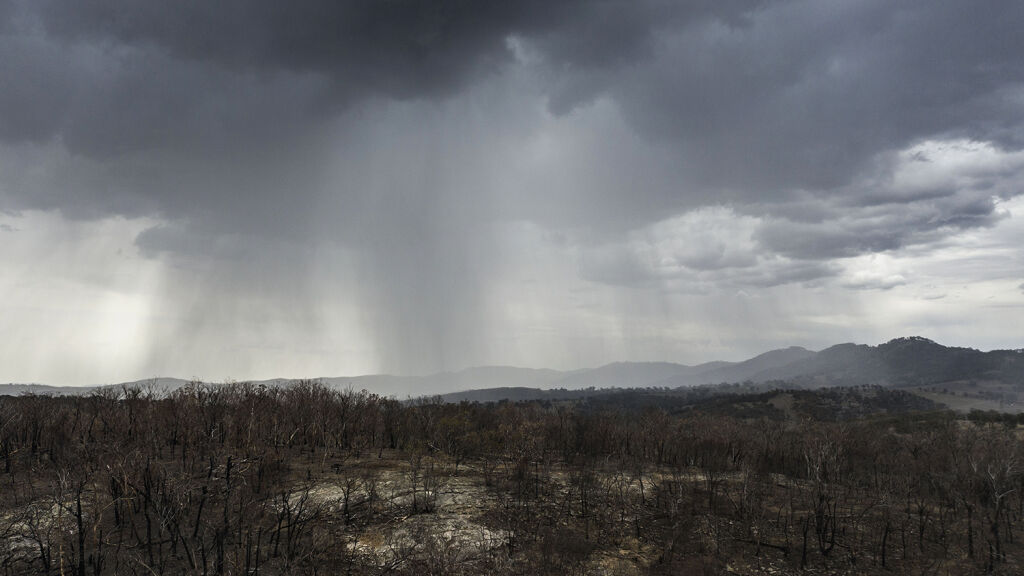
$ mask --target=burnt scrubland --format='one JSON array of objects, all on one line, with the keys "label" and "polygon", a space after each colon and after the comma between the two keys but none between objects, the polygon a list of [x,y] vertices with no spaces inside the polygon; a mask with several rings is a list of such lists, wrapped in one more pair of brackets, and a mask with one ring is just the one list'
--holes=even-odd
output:
[{"label": "burnt scrubland", "polygon": [[812,390],[623,390],[574,398],[495,403],[407,402],[305,382],[287,387],[194,384],[164,395],[126,387],[77,397],[26,395],[0,399],[0,574],[42,574],[624,574],[1017,574],[1024,565],[1024,473],[1016,418],[980,413],[964,419],[908,392],[871,387]]}]

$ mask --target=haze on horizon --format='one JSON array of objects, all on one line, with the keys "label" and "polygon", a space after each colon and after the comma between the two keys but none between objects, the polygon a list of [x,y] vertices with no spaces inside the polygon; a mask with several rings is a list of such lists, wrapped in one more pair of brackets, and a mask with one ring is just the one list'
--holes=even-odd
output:
[{"label": "haze on horizon", "polygon": [[1024,2],[941,0],[831,2],[786,0],[431,2],[242,1],[173,3],[150,0],[0,0],[0,380],[64,385],[127,381],[160,375],[217,380],[389,373],[424,374],[484,364],[574,369],[618,360],[735,361],[794,344],[816,350],[848,340],[873,344],[915,333],[948,345],[993,349],[1024,347],[1024,34]]}]

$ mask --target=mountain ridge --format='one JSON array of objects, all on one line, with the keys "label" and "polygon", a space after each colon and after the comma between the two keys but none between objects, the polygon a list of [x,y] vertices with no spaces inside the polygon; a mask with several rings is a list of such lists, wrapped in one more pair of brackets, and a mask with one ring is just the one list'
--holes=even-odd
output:
[{"label": "mountain ridge", "polygon": [[[499,389],[578,390],[590,388],[675,388],[711,384],[748,382],[757,383],[780,381],[806,387],[829,386],[879,385],[892,387],[933,385],[945,382],[984,381],[1024,387],[1024,349],[982,351],[971,348],[945,346],[919,335],[892,339],[876,346],[851,343],[837,344],[816,352],[797,346],[771,350],[740,362],[715,361],[692,365],[663,362],[613,362],[593,368],[568,371],[540,368],[522,368],[511,366],[481,366],[423,376],[375,374],[346,377],[325,377],[312,379],[338,389],[350,388],[395,397],[450,395],[476,390]],[[104,388],[136,387],[170,393],[191,381],[167,376],[114,384],[82,387],[64,387],[39,384],[0,384],[0,394],[88,394]],[[257,385],[283,386],[301,379],[276,378],[250,382]]]}]

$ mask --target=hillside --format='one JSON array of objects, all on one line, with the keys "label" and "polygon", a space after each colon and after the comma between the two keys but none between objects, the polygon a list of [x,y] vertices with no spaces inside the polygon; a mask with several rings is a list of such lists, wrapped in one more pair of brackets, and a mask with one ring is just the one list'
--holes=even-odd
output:
[{"label": "hillside", "polygon": [[763,381],[771,379],[759,377],[762,373],[790,365],[799,361],[814,357],[816,353],[801,347],[789,347],[789,348],[773,350],[742,362],[731,364],[723,363],[713,369],[691,374],[681,374],[657,383],[657,385],[672,387],[689,386],[705,384],[728,383],[751,381]]},{"label": "hillside", "polygon": [[807,386],[862,385],[911,386],[935,385],[967,381],[1024,385],[1024,355],[1019,351],[1000,350],[984,352],[975,349],[944,346],[923,337],[905,337],[894,339],[878,346],[842,344],[828,348],[811,357],[757,374],[755,381],[784,380]]},{"label": "hillside", "polygon": [[[877,387],[757,391],[753,384],[639,390],[569,391],[586,397],[558,402],[475,403],[405,402],[308,383],[291,386],[239,384],[186,387],[163,398],[147,392],[125,396],[0,396],[0,564],[7,574],[92,574],[97,576],[171,574],[364,574],[374,576],[476,575],[863,574],[933,574],[936,558],[943,558],[949,574],[1019,574],[1024,562],[1020,515],[1024,470],[1014,465],[1019,451],[1018,418],[956,416],[905,390]],[[996,527],[977,518],[1000,518]]]},{"label": "hillside", "polygon": [[553,383],[556,388],[577,389],[590,387],[599,388],[626,387],[644,387],[676,377],[684,377],[688,378],[719,367],[727,363],[717,362],[693,366],[664,362],[616,362],[592,369],[573,372]]}]

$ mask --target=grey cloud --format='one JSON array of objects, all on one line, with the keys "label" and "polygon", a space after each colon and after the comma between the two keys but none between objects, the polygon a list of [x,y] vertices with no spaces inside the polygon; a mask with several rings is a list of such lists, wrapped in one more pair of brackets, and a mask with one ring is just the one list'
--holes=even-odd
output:
[{"label": "grey cloud", "polygon": [[[1023,112],[1019,97],[1024,67],[1015,56],[1024,46],[1012,23],[1020,20],[1020,3],[1000,2],[978,7],[957,2],[869,3],[834,5],[796,1],[701,2],[678,5],[659,2],[440,2],[311,2],[285,7],[275,2],[165,3],[110,0],[83,4],[50,0],[9,4],[6,72],[27,80],[0,90],[0,103],[21,112],[0,123],[0,136],[10,141],[58,139],[74,153],[105,159],[155,147],[175,153],[197,147],[228,162],[247,164],[247,149],[279,146],[278,139],[305,134],[366,98],[430,99],[454,94],[514,64],[508,38],[517,37],[539,55],[542,87],[557,113],[606,94],[645,135],[668,143],[687,183],[683,188],[651,185],[633,191],[650,210],[675,212],[706,202],[773,204],[800,188],[818,195],[835,195],[879,155],[924,137],[961,135],[1019,146]],[[597,207],[619,213],[619,201],[609,197]]]},{"label": "grey cloud", "polygon": [[190,2],[173,6],[158,2],[130,2],[111,0],[87,4],[50,1],[41,3],[39,17],[50,36],[71,41],[111,41],[123,45],[156,47],[181,60],[215,63],[228,69],[263,71],[283,70],[318,73],[338,78],[341,93],[381,91],[401,95],[442,92],[455,87],[478,66],[491,60],[508,58],[502,40],[516,20],[529,20],[532,8],[505,3],[345,2],[310,1],[286,5],[271,1],[202,3]]},{"label": "grey cloud", "polygon": [[[503,257],[497,222],[531,221],[580,250],[580,276],[604,283],[700,291],[714,285],[761,286],[811,282],[838,274],[833,259],[933,242],[963,230],[994,225],[1002,216],[994,199],[1020,195],[1018,168],[997,166],[961,180],[903,184],[893,181],[907,148],[924,140],[977,139],[1009,153],[1024,146],[1023,4],[1009,0],[974,4],[955,1],[824,3],[807,0],[751,1],[467,2],[281,2],[229,0],[222,2],[0,0],[0,77],[17,80],[0,83],[0,210],[56,209],[73,218],[149,215],[161,223],[137,236],[136,246],[147,256],[184,265],[189,258],[219,258],[229,273],[258,282],[260,275],[306,277],[321,264],[310,246],[337,245],[354,252],[361,294],[389,369],[432,369],[449,361],[451,349],[473,350],[486,321],[486,293]],[[629,235],[681,214],[720,204],[760,222],[739,249],[714,241],[671,244],[671,236],[640,239]],[[686,222],[709,238],[715,230]],[[241,291],[248,283],[222,280]]]},{"label": "grey cloud", "polygon": [[[150,227],[139,233],[135,240],[135,245],[144,256],[153,257],[204,254],[221,258],[228,258],[241,256],[240,249],[249,242],[240,242],[237,236],[220,235],[219,238],[212,237],[208,232],[187,223],[180,223],[175,226],[161,225]],[[214,240],[220,240],[220,246],[215,250]]]},{"label": "grey cloud", "polygon": [[[901,275],[886,276],[862,277],[852,279],[843,283],[844,287],[857,290],[889,290],[896,287],[906,285],[908,281]],[[942,297],[926,296],[922,299],[938,299]]]},{"label": "grey cloud", "polygon": [[785,218],[770,218],[755,234],[755,239],[768,250],[796,258],[811,259],[845,258],[865,253],[890,251],[911,245],[937,241],[947,234],[966,229],[992,226],[1006,216],[997,210],[997,206],[990,195],[967,191],[943,198],[925,198],[912,202],[889,205],[861,207],[836,205],[834,216],[816,222],[796,221]]},{"label": "grey cloud", "polygon": [[661,274],[644,267],[641,262],[624,254],[617,259],[601,260],[591,257],[585,258],[581,264],[581,276],[589,280],[614,286],[648,289],[663,293],[688,294],[706,294],[726,288],[737,290],[753,288],[768,288],[793,284],[811,283],[837,276],[841,269],[832,263],[770,258],[765,258],[748,267],[701,271],[689,269],[680,269],[671,274]]},{"label": "grey cloud", "polygon": [[868,252],[880,252],[899,248],[901,232],[884,226],[873,230],[859,231],[855,229],[843,228],[836,221],[813,225],[800,225],[785,221],[772,221],[757,233],[757,239],[765,246],[773,251],[795,257],[814,259],[825,259],[849,257]]},{"label": "grey cloud", "polygon": [[[295,150],[330,163],[316,149],[327,145],[318,135],[337,126],[338,119],[362,114],[361,103],[392,99],[422,102],[427,116],[432,103],[500,74],[515,62],[508,38],[517,35],[545,44],[559,67],[573,69],[623,65],[644,55],[656,28],[712,19],[734,22],[758,2],[700,2],[678,7],[657,2],[562,3],[534,2],[313,2],[285,7],[275,2],[190,3],[172,6],[157,2],[47,2],[8,2],[0,39],[4,47],[0,73],[22,81],[0,85],[0,106],[15,113],[0,115],[0,140],[14,146],[52,147],[48,156],[37,149],[35,163],[53,164],[49,175],[5,187],[5,202],[19,207],[58,208],[75,218],[107,213],[150,214],[208,220],[216,230],[232,225],[234,200],[243,195],[253,199],[254,209],[268,217],[267,228],[295,229],[290,219],[277,225],[276,216],[315,203],[324,192],[309,186],[317,168]],[[611,190],[594,208],[619,213],[628,199]],[[525,217],[544,219],[544,207],[527,211]],[[512,201],[508,212],[521,212],[525,202]],[[497,117],[493,131],[508,129]],[[253,178],[251,173],[263,171],[272,176]],[[359,195],[348,189],[334,194]],[[662,182],[644,188],[664,189]],[[280,202],[284,189],[291,198]]]},{"label": "grey cloud", "polygon": [[[804,257],[833,257],[895,248],[941,234],[994,223],[999,218],[988,196],[1010,197],[1020,194],[1019,176],[993,170],[984,176],[922,188],[903,188],[886,183],[896,152],[922,140],[966,138],[992,142],[1010,152],[1024,145],[1024,66],[1016,56],[1024,47],[1014,23],[1024,18],[1024,6],[1006,1],[981,7],[959,2],[939,2],[832,4],[808,2],[774,2],[748,12],[740,24],[729,25],[715,19],[653,29],[640,58],[624,63],[611,61],[589,67],[561,65],[557,48],[539,42],[558,74],[549,87],[554,110],[561,113],[604,94],[612,97],[641,132],[674,148],[686,185],[678,190],[643,190],[644,204],[675,212],[699,204],[728,202],[746,211],[820,223],[820,234],[806,227],[793,238],[772,239],[784,253]],[[878,226],[863,235],[865,224],[855,226],[840,220],[849,207],[896,203],[913,204],[886,222],[906,229]]]},{"label": "grey cloud", "polygon": [[662,223],[631,235],[629,241],[582,249],[579,263],[581,276],[592,281],[613,285],[652,288],[665,291],[702,293],[726,286],[739,289],[811,282],[834,276],[841,270],[834,263],[781,256],[754,241],[764,222],[753,219],[730,221],[731,211],[704,210]]},{"label": "grey cloud", "polygon": [[54,36],[71,39],[112,39],[123,44],[153,44],[187,59],[215,61],[229,66],[321,71],[329,75],[365,81],[369,88],[417,93],[449,90],[473,72],[474,64],[509,58],[504,41],[511,34],[541,37],[564,63],[587,67],[624,64],[637,56],[655,28],[709,17],[732,23],[741,22],[744,13],[763,3],[759,0],[700,0],[679,5],[657,1],[629,1],[591,2],[572,0],[555,4],[540,0],[527,0],[511,3],[498,0],[422,2],[403,0],[387,2],[310,0],[285,6],[271,0],[231,0],[214,4],[192,2],[171,6],[162,3],[107,0],[84,5],[56,0],[44,0],[38,13],[44,26]]},{"label": "grey cloud", "polygon": [[829,189],[842,185],[881,151],[898,149],[919,138],[940,135],[960,135],[1020,147],[1022,106],[1008,94],[1020,93],[1024,67],[1016,56],[1024,47],[1014,23],[1024,17],[1020,3],[1004,2],[979,6],[957,2],[902,3],[896,10],[890,3],[826,4],[807,2],[779,2],[752,16],[750,26],[736,31],[714,23],[663,37],[656,57],[625,70],[611,87],[632,119],[648,133],[682,144],[697,175],[711,183],[767,191],[791,188]]},{"label": "grey cloud", "polygon": [[174,151],[199,146],[224,154],[224,149],[287,136],[291,130],[307,129],[323,97],[324,83],[314,76],[283,72],[271,75],[257,75],[175,60],[162,53],[133,47],[109,48],[88,45],[58,46],[43,38],[31,35],[0,37],[0,45],[5,55],[0,68],[5,77],[21,79],[0,89],[0,106],[18,113],[4,114],[0,124],[0,138],[9,142],[45,142],[56,137],[70,152],[100,159],[133,154],[152,149]]},{"label": "grey cloud", "polygon": [[[114,0],[86,3],[47,0],[17,3],[19,10],[8,10],[5,28],[16,28],[8,54],[31,53],[9,60],[10,66],[39,76],[21,85],[37,87],[40,100],[8,94],[7,99],[30,113],[4,131],[7,138],[37,138],[70,132],[78,137],[67,143],[82,153],[97,154],[166,142],[167,130],[182,130],[201,140],[210,124],[245,139],[245,127],[297,108],[318,121],[342,111],[352,103],[373,96],[407,99],[444,97],[514,61],[507,40],[513,35],[539,38],[562,66],[590,68],[624,64],[642,56],[656,26],[708,17],[733,19],[756,2],[699,2],[683,7],[654,2],[496,2],[416,2],[314,1],[285,5],[271,1],[168,4]],[[45,43],[42,52],[74,53],[89,47],[102,54],[109,69],[103,86],[90,89],[90,78],[66,79],[62,73],[74,70],[35,65],[40,41]],[[105,101],[107,109],[89,108],[61,122],[72,94]],[[314,94],[284,90],[270,102],[262,102],[278,81],[313,83]],[[74,123],[99,116],[98,125],[77,129]],[[115,116],[135,128],[120,131]],[[235,115],[242,116],[242,125],[233,124]]]},{"label": "grey cloud", "polygon": [[895,190],[890,187],[881,187],[867,190],[852,197],[848,197],[842,204],[858,206],[874,206],[888,204],[906,204],[943,199],[957,194],[958,189],[952,186],[930,188],[905,191]]},{"label": "grey cloud", "polygon": [[757,223],[753,217],[738,217],[730,207],[716,206],[688,212],[629,233],[625,240],[582,248],[580,262],[581,274],[591,280],[613,284],[653,283],[685,281],[692,283],[706,282],[711,278],[725,278],[739,270],[755,267],[761,264],[757,250],[750,240]]},{"label": "grey cloud", "polygon": [[654,271],[648,267],[633,253],[624,245],[598,247],[585,251],[579,260],[578,264],[581,277],[593,281],[613,285],[627,286],[650,285],[657,277]]},{"label": "grey cloud", "polygon": [[743,285],[762,287],[771,287],[795,283],[808,283],[836,276],[840,271],[837,265],[830,263],[780,260],[776,262],[770,261],[766,266],[752,270],[736,279],[738,284]]}]

